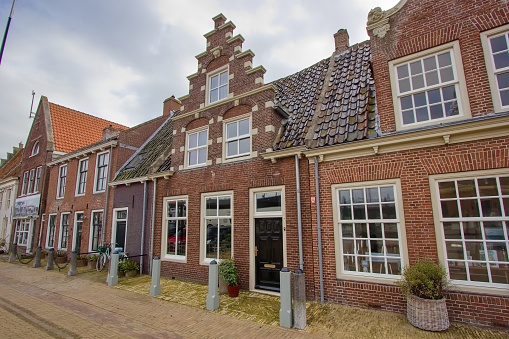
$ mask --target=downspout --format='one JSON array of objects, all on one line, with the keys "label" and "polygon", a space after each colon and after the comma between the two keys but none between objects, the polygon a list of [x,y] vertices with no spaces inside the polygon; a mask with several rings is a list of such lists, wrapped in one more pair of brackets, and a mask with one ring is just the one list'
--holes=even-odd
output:
[{"label": "downspout", "polygon": [[[101,243],[104,245],[105,236],[107,227],[107,218],[108,210],[109,196],[109,192],[110,186],[107,184],[106,188],[105,209],[103,217],[103,228],[102,232]],[[110,150],[109,159],[110,159],[109,163],[112,164],[113,156],[113,145],[110,145]],[[108,173],[107,183],[109,183],[110,181],[111,176],[111,172],[114,166],[110,166]]]},{"label": "downspout", "polygon": [[151,226],[151,240],[150,244],[149,261],[150,273],[151,275],[152,266],[153,250],[154,246],[154,242],[155,222],[155,218],[156,200],[156,196],[157,178],[153,178],[153,186],[154,184],[153,190],[152,205]]},{"label": "downspout", "polygon": [[297,203],[298,228],[298,234],[299,256],[299,266],[302,271],[304,271],[303,250],[302,228],[301,205],[301,195],[300,182],[299,159],[299,155],[295,154],[295,165],[296,181]]},{"label": "downspout", "polygon": [[[145,179],[144,183],[143,200],[142,221],[141,243],[141,249],[140,254],[143,255],[144,251],[144,241],[145,235],[146,215],[146,206],[147,186],[147,182]],[[145,258],[141,257],[140,264],[140,274],[142,274],[143,270],[143,265],[144,259]]]},{"label": "downspout", "polygon": [[315,183],[316,195],[317,224],[318,238],[318,246],[319,266],[319,270],[320,292],[320,300],[322,304],[324,303],[323,268],[322,250],[321,233],[321,225],[320,202],[319,182],[318,167],[318,160],[316,156],[314,156]]}]

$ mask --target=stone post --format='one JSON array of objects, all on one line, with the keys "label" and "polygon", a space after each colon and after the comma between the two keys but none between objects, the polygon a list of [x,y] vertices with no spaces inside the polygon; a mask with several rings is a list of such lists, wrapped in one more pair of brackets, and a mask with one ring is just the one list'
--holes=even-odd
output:
[{"label": "stone post", "polygon": [[70,267],[68,272],[68,276],[75,276],[77,273],[77,252],[73,251],[71,254]]},{"label": "stone post", "polygon": [[118,270],[119,258],[119,254],[111,254],[111,258],[110,263],[107,280],[108,286],[114,286],[118,284]]},{"label": "stone post", "polygon": [[17,244],[15,243],[13,243],[11,247],[11,250],[9,256],[8,262],[11,263],[15,262],[18,259],[16,258],[17,252]]},{"label": "stone post", "polygon": [[291,272],[287,267],[283,267],[280,272],[280,313],[279,311],[280,319],[280,326],[287,328],[292,328],[293,323],[292,304],[292,296],[291,289],[292,291],[291,278]]},{"label": "stone post", "polygon": [[213,311],[219,308],[218,280],[218,266],[216,261],[212,260],[209,266],[209,274],[208,289],[208,293],[206,301],[206,307],[208,311]]},{"label": "stone post", "polygon": [[161,263],[160,259],[157,255],[153,260],[152,267],[152,280],[149,293],[150,296],[153,297],[160,295],[160,273]]},{"label": "stone post", "polygon": [[306,300],[305,279],[305,275],[302,270],[298,269],[294,273],[294,298],[293,302],[294,308],[294,328],[302,330],[305,329],[307,321],[306,320]]},{"label": "stone post", "polygon": [[41,267],[41,257],[42,249],[39,245],[36,250],[35,260],[33,266],[35,268]]},{"label": "stone post", "polygon": [[48,252],[47,263],[45,270],[53,270],[54,268],[54,248],[50,248]]}]

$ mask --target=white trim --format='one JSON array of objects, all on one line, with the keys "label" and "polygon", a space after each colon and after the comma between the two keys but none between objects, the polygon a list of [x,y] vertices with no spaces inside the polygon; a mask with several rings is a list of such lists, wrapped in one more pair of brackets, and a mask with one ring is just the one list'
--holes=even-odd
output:
[{"label": "white trim", "polygon": [[35,141],[31,151],[30,157],[32,157],[38,154],[39,154],[40,149],[40,145],[39,141]]},{"label": "white trim", "polygon": [[[63,199],[65,195],[66,186],[67,182],[67,177],[68,165],[66,164],[59,166],[58,172],[57,185],[56,199]],[[61,181],[61,172],[64,167],[65,167],[65,172],[63,189],[63,193],[64,194],[60,195]]]},{"label": "white trim", "polygon": [[88,251],[91,252],[97,250],[97,249],[93,250],[93,243],[94,233],[93,235],[94,227],[94,214],[100,213],[102,214],[99,220],[100,220],[101,224],[101,228],[99,233],[98,236],[97,245],[98,247],[102,245],[101,242],[101,233],[105,232],[104,225],[104,210],[102,209],[98,209],[96,210],[91,210],[90,213],[89,232]]},{"label": "white trim", "polygon": [[[438,183],[441,181],[471,179],[478,179],[487,177],[502,176],[507,176],[509,172],[507,168],[500,168],[502,169],[485,170],[456,173],[452,173],[433,175],[429,176],[429,180],[434,220],[437,248],[439,259],[449,273],[449,268],[446,260],[445,237],[443,232],[442,221],[449,221],[457,222],[466,221],[479,221],[493,220],[509,222],[509,216],[502,216],[493,218],[487,217],[463,218],[451,218],[445,219],[441,218],[441,206],[439,196]],[[463,291],[486,294],[509,295],[508,284],[489,283],[461,280],[451,280],[450,285],[451,290]],[[503,215],[503,205],[501,205]]]},{"label": "white trim", "polygon": [[[500,35],[505,34],[507,40],[507,33],[509,33],[509,25],[504,25],[488,31],[483,32],[480,34],[482,43],[485,62],[488,79],[490,85],[490,89],[495,112],[500,112],[509,108],[509,105],[502,106],[501,99],[497,84],[498,82],[495,73],[496,73],[492,56],[491,49],[491,45],[489,40],[494,37]],[[509,73],[509,68],[506,67],[497,73]]]},{"label": "white trim", "polygon": [[[46,231],[45,248],[49,249],[50,248],[55,248],[55,243],[56,223],[57,218],[56,220],[57,214],[55,213],[53,213],[48,215],[47,225],[46,227]],[[53,220],[53,231],[52,238],[53,238],[52,245],[51,243],[49,247],[48,244],[50,233],[50,226],[51,218],[54,217]]]},{"label": "white trim", "polygon": [[226,219],[231,219],[231,257],[234,258],[234,191],[221,191],[219,192],[213,192],[201,193],[200,204],[200,265],[209,265],[212,260],[215,260],[210,258],[206,258],[206,243],[207,231],[205,223],[206,215],[206,198],[213,197],[230,197],[230,208],[231,212],[230,216],[222,216]]},{"label": "white trim", "polygon": [[[402,130],[425,126],[436,125],[444,122],[448,122],[465,119],[471,116],[470,107],[468,100],[468,95],[461,56],[459,41],[449,43],[400,58],[389,62],[389,71],[393,100],[395,121],[397,130]],[[456,101],[458,105],[459,114],[453,116],[436,119],[432,119],[420,122],[415,122],[404,126],[400,106],[400,96],[398,82],[396,74],[396,70],[398,66],[446,51],[450,51],[451,55],[452,67],[455,78],[452,82],[441,83],[432,88],[439,88],[454,85],[456,90]],[[419,93],[426,93],[426,86],[418,90],[406,92],[404,96]]]},{"label": "white trim", "polygon": [[[207,73],[206,80],[206,91],[205,106],[211,105],[222,101],[228,98],[229,98],[230,85],[229,82],[229,65],[224,66],[213,71],[214,72]],[[213,102],[210,102],[211,82],[211,78],[217,76],[220,78],[220,74],[224,73],[225,71],[227,75],[227,81],[226,85],[220,85],[219,80],[221,79],[218,79],[218,81],[219,87],[217,87],[218,91],[220,87],[226,86],[227,90],[227,92],[226,97],[222,98],[219,98],[219,94],[218,92],[218,97],[219,99]],[[205,69],[202,70],[206,71]]]},{"label": "white trim", "polygon": [[82,216],[82,221],[81,219],[82,227],[82,238],[83,236],[83,225],[85,221],[85,216],[84,211],[75,211],[74,214],[73,233],[71,248],[74,253],[74,251],[81,252],[80,248],[76,249],[75,244],[76,244],[77,236],[77,225],[78,221],[77,218],[80,213]]},{"label": "white trim", "polygon": [[[184,152],[184,169],[191,169],[203,167],[208,165],[208,147],[211,141],[209,138],[209,126],[207,125],[202,127],[201,127],[185,132],[186,136]],[[189,137],[194,134],[198,134],[203,131],[207,131],[206,140],[206,145],[198,146],[190,150],[189,147]],[[190,151],[198,151],[205,148],[206,152],[205,163],[199,163],[195,165],[189,165],[189,155]],[[198,137],[197,143],[199,139]]]},{"label": "white trim", "polygon": [[[165,261],[169,261],[183,263],[187,263],[187,251],[188,247],[187,245],[188,227],[189,204],[189,200],[187,195],[182,195],[178,196],[172,196],[163,198],[163,216],[162,220],[161,243],[161,260]],[[186,220],[186,237],[185,254],[183,255],[168,254],[167,251],[168,243],[167,224],[168,220],[170,220],[167,214],[167,205],[169,201],[185,201],[186,207],[186,213],[185,217],[175,217],[170,219],[175,220]]]},{"label": "white trim", "polygon": [[[60,215],[59,236],[57,246],[58,250],[67,250],[68,246],[68,239],[70,223],[70,212],[64,212],[60,214]],[[62,238],[63,232],[63,220],[65,215],[68,215],[67,222],[66,238],[65,240],[66,246],[64,247],[60,246],[62,245],[63,236]]]},{"label": "white trim", "polygon": [[[351,271],[343,271],[343,250],[342,237],[339,226],[339,210],[338,191],[344,189],[364,189],[372,187],[392,186],[394,189],[394,203],[396,208],[397,218],[388,220],[380,219],[380,223],[394,223],[399,224],[398,231],[399,236],[398,240],[401,265],[401,271],[408,262],[408,251],[406,241],[406,233],[401,186],[400,178],[383,180],[359,182],[340,184],[335,184],[331,185],[334,234],[336,270],[336,278],[378,283],[387,283],[391,284],[400,279],[400,275],[368,273]],[[351,223],[370,223],[368,218],[360,220],[354,220],[352,215]]]},{"label": "white trim", "polygon": [[[84,196],[86,193],[86,188],[89,171],[89,159],[88,157],[79,160],[77,170],[77,176],[75,190],[75,196]],[[83,173],[85,173],[83,192],[79,193],[81,186],[81,181],[80,183],[81,175]],[[86,161],[86,172],[82,172],[81,173],[81,168],[82,164]]]},{"label": "white trim", "polygon": [[[93,187],[93,194],[106,192],[105,191],[108,184],[108,174],[110,163],[110,156],[109,151],[104,151],[106,152],[97,153],[95,159],[96,160]],[[104,168],[104,181],[105,179],[104,188],[101,190],[97,190],[97,185],[99,170],[99,160],[100,156],[104,155],[107,154],[107,159],[106,164]]]},{"label": "white trim", "polygon": [[[127,207],[124,207],[120,208],[114,208],[113,211],[112,230],[111,239],[110,243],[112,248],[114,248],[117,246],[115,242],[117,229],[117,224],[116,226],[117,221],[121,220],[125,220],[126,224],[125,236],[123,250],[125,252],[127,252],[127,242],[128,236],[127,238],[128,230],[128,219],[129,215]],[[119,211],[125,211],[126,213],[126,218],[124,219],[117,219],[117,212],[121,212]]]},{"label": "white trim", "polygon": [[[222,163],[226,163],[244,160],[249,159],[256,156],[252,150],[253,139],[252,116],[252,111],[235,117],[223,120],[223,127],[222,150]],[[246,135],[242,138],[236,137],[228,140],[227,133],[227,126],[230,124],[239,122],[247,119],[249,119],[249,151],[250,152],[231,156],[227,156],[227,146],[228,142],[232,142],[244,139]]]}]

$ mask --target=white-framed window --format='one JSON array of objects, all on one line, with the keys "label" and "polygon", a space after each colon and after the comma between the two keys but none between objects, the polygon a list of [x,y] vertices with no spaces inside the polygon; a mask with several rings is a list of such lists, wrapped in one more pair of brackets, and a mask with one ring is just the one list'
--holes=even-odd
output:
[{"label": "white-framed window", "polygon": [[81,243],[83,231],[84,213],[81,211],[77,212],[75,212],[74,217],[74,223],[72,241],[71,247],[73,252],[74,251],[80,253],[81,253]]},{"label": "white-framed window", "polygon": [[455,120],[470,115],[467,99],[465,83],[458,42],[454,42],[390,62],[390,72],[394,96],[394,105],[396,113],[396,124],[398,128],[411,128],[439,123],[450,120]]},{"label": "white-framed window", "polygon": [[509,108],[509,24],[486,32],[481,33],[481,38],[483,45],[485,60],[492,96],[494,107],[496,112]]},{"label": "white-framed window", "polygon": [[16,223],[16,241],[17,245],[26,246],[28,245],[28,241],[30,232],[30,225],[31,223],[29,219],[18,219]]},{"label": "white-framed window", "polygon": [[163,238],[168,240],[162,244],[162,257],[165,258],[185,261],[186,257],[187,224],[188,212],[188,201],[187,196],[181,196],[177,197],[171,197],[165,198],[163,203],[164,209]]},{"label": "white-framed window", "polygon": [[86,190],[86,186],[88,170],[88,158],[84,159],[80,159],[78,167],[78,172],[76,188],[76,196],[80,195],[84,195]]},{"label": "white-framed window", "polygon": [[332,185],[333,201],[333,211],[335,223],[336,256],[338,278],[348,276],[352,278],[394,280],[399,278],[406,261],[406,247],[403,242],[406,238],[402,213],[401,192],[399,180],[386,180],[381,181]]},{"label": "white-framed window", "polygon": [[27,171],[26,170],[23,174],[23,178],[22,185],[21,195],[26,195],[27,193],[29,178],[29,172]]},{"label": "white-framed window", "polygon": [[202,214],[203,232],[202,236],[203,242],[203,253],[204,261],[208,262],[214,259],[222,259],[231,258],[232,254],[232,248],[233,208],[233,192],[221,192],[219,193],[212,193],[202,194]]},{"label": "white-framed window", "polygon": [[102,232],[103,218],[103,212],[104,211],[101,210],[97,211],[92,211],[92,216],[91,220],[89,248],[90,251],[97,251],[100,244],[101,236]]},{"label": "white-framed window", "polygon": [[232,121],[225,122],[225,137],[224,141],[225,153],[225,158],[228,159],[247,156],[250,156],[251,152],[251,118],[245,116],[240,119]]},{"label": "white-framed window", "polygon": [[127,251],[127,230],[128,212],[128,208],[118,208],[113,210],[113,216],[114,214],[113,223],[112,234],[112,238],[111,242],[112,246],[121,248],[125,251]]},{"label": "white-framed window", "polygon": [[32,148],[31,155],[31,156],[35,156],[35,155],[39,154],[39,148],[40,150],[39,141],[36,141],[33,146]]},{"label": "white-framed window", "polygon": [[50,214],[49,216],[47,233],[46,236],[46,248],[53,248],[54,246],[54,242],[56,226],[56,214]]},{"label": "white-framed window", "polygon": [[69,221],[70,213],[62,213],[61,215],[60,226],[59,237],[59,241],[58,245],[59,249],[66,250],[67,248],[68,235],[69,227]]},{"label": "white-framed window", "polygon": [[59,167],[59,172],[57,188],[57,198],[63,198],[65,194],[66,181],[67,171],[67,165],[63,165]]},{"label": "white-framed window", "polygon": [[109,152],[106,152],[97,154],[97,158],[96,164],[94,192],[101,192],[105,191],[107,183],[108,172],[109,156]]},{"label": "white-framed window", "polygon": [[228,98],[228,88],[229,80],[228,69],[222,69],[209,75],[208,76],[208,102],[209,104]]},{"label": "white-framed window", "polygon": [[31,169],[29,173],[29,180],[28,184],[27,193],[29,194],[33,193],[34,189],[35,173],[35,169]]},{"label": "white-framed window", "polygon": [[201,129],[203,130],[189,132],[187,135],[187,151],[186,155],[187,159],[186,163],[187,167],[193,167],[202,166],[207,164],[208,138],[208,129]]},{"label": "white-framed window", "polygon": [[40,166],[36,168],[35,178],[33,192],[35,193],[39,192],[40,179],[42,170],[42,166]]},{"label": "white-framed window", "polygon": [[434,189],[435,223],[440,259],[444,262],[451,280],[454,285],[506,290],[509,286],[509,174],[504,170],[498,171],[469,172],[458,174],[438,175],[430,178],[430,183]]},{"label": "white-framed window", "polygon": [[281,190],[273,191],[265,191],[256,192],[254,197],[255,203],[255,215],[261,216],[265,215],[282,214],[282,194]]}]

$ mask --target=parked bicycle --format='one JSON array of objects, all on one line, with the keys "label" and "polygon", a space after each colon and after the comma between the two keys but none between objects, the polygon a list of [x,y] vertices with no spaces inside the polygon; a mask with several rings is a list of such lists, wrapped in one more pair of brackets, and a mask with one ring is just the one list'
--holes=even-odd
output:
[{"label": "parked bicycle", "polygon": [[[99,272],[103,270],[109,260],[111,260],[111,256],[112,248],[110,244],[106,244],[98,247],[99,255],[99,257],[96,263],[96,268]],[[122,262],[127,256],[121,247],[117,247],[113,249],[113,253],[118,254],[119,254],[119,261]]]}]

